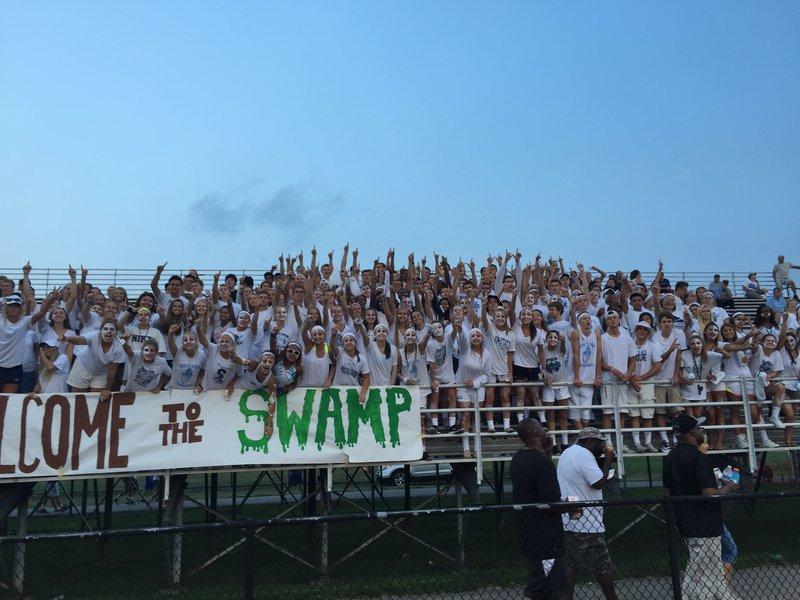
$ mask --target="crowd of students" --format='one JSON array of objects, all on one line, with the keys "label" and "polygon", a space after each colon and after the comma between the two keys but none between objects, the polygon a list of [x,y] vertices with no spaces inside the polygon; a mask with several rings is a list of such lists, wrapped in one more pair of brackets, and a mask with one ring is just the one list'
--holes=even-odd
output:
[{"label": "crowd of students", "polygon": [[[314,248],[309,256],[283,257],[259,281],[230,274],[164,276],[166,264],[157,267],[149,290],[131,298],[124,287],[92,287],[88,269],[68,269],[69,283],[37,300],[29,281],[30,265],[25,265],[20,284],[0,275],[0,389],[5,393],[99,392],[104,399],[115,389],[156,393],[163,389],[210,390],[267,389],[277,395],[297,387],[359,386],[363,400],[368,387],[399,384],[418,386],[428,408],[439,408],[422,423],[427,434],[465,434],[477,427],[508,432],[528,413],[545,422],[561,447],[569,445],[568,430],[579,430],[593,419],[593,406],[602,405],[602,429],[610,430],[617,414],[622,427],[631,427],[632,452],[655,452],[671,446],[664,419],[686,409],[698,416],[706,412],[709,425],[736,425],[735,446],[748,447],[739,407],[713,406],[715,401],[752,399],[751,417],[757,425],[762,445],[776,447],[765,430],[781,428],[785,445],[792,445],[793,405],[787,399],[798,398],[798,297],[783,297],[783,288],[796,292],[788,273],[795,266],[778,257],[773,295],[760,306],[754,321],[730,309],[729,287],[716,276],[709,286],[690,289],[686,282],[665,279],[662,263],[652,281],[646,282],[639,271],[607,273],[595,266],[567,268],[561,259],[525,261],[519,251],[488,257],[483,265],[439,256],[417,260],[413,253],[400,265],[391,248],[384,259],[362,264],[357,250],[345,246],[337,271],[332,250],[323,264]],[[453,410],[478,404],[498,411],[484,411],[486,423],[472,423],[470,413]],[[710,431],[711,448],[722,448],[722,430]],[[745,286],[754,295],[764,291],[753,275]],[[462,437],[464,456],[471,456],[468,435]]]}]

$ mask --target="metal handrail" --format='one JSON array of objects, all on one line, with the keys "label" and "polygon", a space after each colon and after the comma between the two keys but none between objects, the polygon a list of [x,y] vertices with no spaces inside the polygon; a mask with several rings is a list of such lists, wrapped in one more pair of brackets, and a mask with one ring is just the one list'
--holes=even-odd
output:
[{"label": "metal handrail", "polygon": [[[130,296],[150,289],[150,282],[155,272],[155,268],[143,268],[89,267],[89,282],[98,287],[118,286],[126,288]],[[716,273],[729,280],[730,288],[735,296],[742,296],[741,286],[747,279],[748,272],[740,271],[668,271],[663,274],[673,285],[680,280],[687,281],[691,287],[707,286]],[[55,286],[63,286],[69,283],[67,267],[32,267],[29,278],[34,288],[50,289]],[[239,277],[249,274],[256,282],[261,281],[268,266],[257,268],[249,268],[237,267],[228,269],[219,267],[195,269],[206,284],[210,285],[213,273],[220,271],[224,275],[231,272]],[[22,267],[0,268],[0,272],[16,282],[22,278]],[[188,267],[169,267],[163,274],[161,284],[165,283],[170,274],[184,275],[193,269]],[[772,271],[760,271],[756,273],[762,285],[768,288],[773,286]],[[653,280],[656,273],[652,271],[642,271],[642,277],[649,282]]]}]

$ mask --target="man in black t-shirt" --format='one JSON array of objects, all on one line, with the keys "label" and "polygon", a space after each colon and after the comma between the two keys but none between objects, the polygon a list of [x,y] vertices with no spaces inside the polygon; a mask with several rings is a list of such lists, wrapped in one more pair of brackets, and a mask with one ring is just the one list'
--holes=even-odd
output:
[{"label": "man in black t-shirt", "polygon": [[[735,596],[731,592],[726,582],[721,557],[722,516],[720,502],[710,499],[706,501],[677,501],[673,503],[677,526],[684,537],[689,553],[682,589],[682,599],[734,600]],[[673,431],[679,438],[679,444],[664,458],[663,481],[671,496],[713,496],[726,494],[738,489],[738,485],[731,482],[721,488],[717,488],[717,482],[710,457],[699,450],[699,445],[705,440],[701,425],[706,418],[697,419],[685,411],[676,416],[673,422]]]},{"label": "man in black t-shirt", "polygon": [[[566,600],[566,572],[564,554],[564,536],[560,512],[533,509],[520,512],[518,516],[518,538],[521,552],[530,563],[529,580],[524,592],[525,597],[540,600]],[[561,496],[555,467],[552,461],[552,441],[538,421],[528,418],[519,421],[518,434],[525,447],[514,454],[510,468],[513,487],[513,500],[515,504],[560,502]]]}]

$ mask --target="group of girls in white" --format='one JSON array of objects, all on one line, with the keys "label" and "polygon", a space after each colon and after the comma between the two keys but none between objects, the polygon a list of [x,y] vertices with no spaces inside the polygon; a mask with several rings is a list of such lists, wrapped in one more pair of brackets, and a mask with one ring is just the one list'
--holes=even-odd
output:
[{"label": "group of girls in white", "polygon": [[778,446],[767,432],[780,428],[784,436],[781,445],[792,446],[793,400],[799,398],[797,301],[788,300],[786,311],[778,315],[766,304],[760,307],[754,321],[716,306],[713,293],[664,279],[662,264],[649,286],[638,271],[608,274],[596,267],[567,269],[561,259],[523,261],[520,251],[489,257],[479,270],[474,261],[453,263],[435,253],[433,264],[409,254],[406,264],[396,265],[394,251],[366,266],[347,245],[336,271],[333,251],[323,264],[312,249],[308,265],[303,255],[284,257],[257,282],[251,277],[217,273],[204,277],[194,271],[161,279],[167,263],[157,267],[149,289],[132,298],[123,287],[96,288],[89,283],[87,268],[67,270],[68,282],[37,301],[25,266],[20,284],[0,276],[0,390],[5,393],[99,392],[104,398],[117,389],[156,393],[164,389],[204,390],[266,389],[272,397],[300,387],[354,386],[364,402],[370,386],[416,385],[424,402],[423,426],[426,435],[461,435],[464,454],[471,457],[470,432],[480,428],[499,436],[512,432],[515,423],[531,412],[545,423],[558,447],[567,446],[572,432],[598,417],[608,432],[616,425],[629,430],[634,452],[659,452],[672,443],[665,427],[667,416],[685,409],[709,416],[711,448],[723,448],[723,425],[734,426],[733,445],[747,447],[741,407],[714,403],[750,399],[750,414],[762,446]]}]

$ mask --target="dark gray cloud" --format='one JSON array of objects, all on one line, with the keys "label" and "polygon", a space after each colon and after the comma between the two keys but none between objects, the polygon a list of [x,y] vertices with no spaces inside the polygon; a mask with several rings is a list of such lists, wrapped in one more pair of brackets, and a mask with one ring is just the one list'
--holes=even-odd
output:
[{"label": "dark gray cloud", "polygon": [[189,209],[191,218],[197,225],[206,230],[227,233],[236,233],[256,224],[260,226],[272,226],[286,233],[310,229],[315,229],[318,225],[327,224],[344,205],[345,201],[341,194],[321,193],[305,182],[285,186],[270,194],[264,195],[250,191],[248,199],[239,199],[237,195],[207,194],[192,202]]}]

